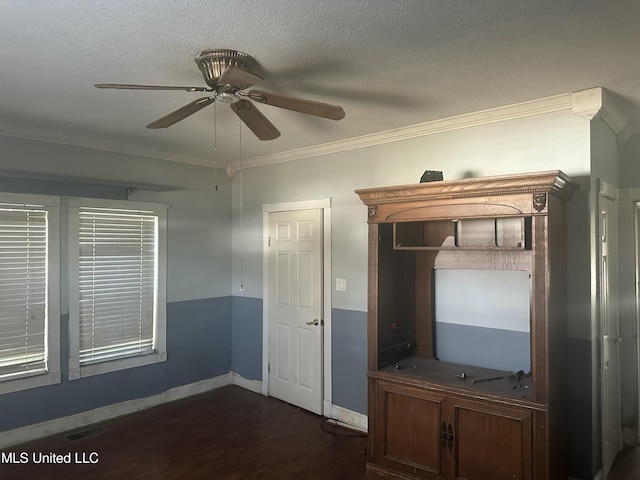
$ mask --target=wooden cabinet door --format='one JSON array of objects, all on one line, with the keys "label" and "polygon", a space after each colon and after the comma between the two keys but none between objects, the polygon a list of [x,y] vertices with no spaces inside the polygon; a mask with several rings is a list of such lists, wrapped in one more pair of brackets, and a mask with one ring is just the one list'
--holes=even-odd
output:
[{"label": "wooden cabinet door", "polygon": [[407,386],[381,381],[377,381],[375,427],[374,428],[375,442],[374,463],[379,467],[419,477],[436,480],[443,479],[443,463],[440,432],[442,421],[441,414],[444,395]]},{"label": "wooden cabinet door", "polygon": [[445,478],[460,480],[533,480],[532,429],[532,414],[529,410],[449,397],[445,403],[445,421],[452,425],[453,437],[452,447],[446,449],[447,460],[444,464],[446,468]]}]

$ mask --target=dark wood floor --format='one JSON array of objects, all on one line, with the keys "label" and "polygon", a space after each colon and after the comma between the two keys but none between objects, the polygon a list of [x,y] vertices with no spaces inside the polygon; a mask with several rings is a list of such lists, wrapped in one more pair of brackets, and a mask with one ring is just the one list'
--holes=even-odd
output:
[{"label": "dark wood floor", "polygon": [[625,450],[618,455],[611,470],[607,480],[625,480],[640,479],[640,447]]},{"label": "dark wood floor", "polygon": [[[365,480],[366,440],[364,436],[323,423],[321,418],[291,405],[233,386],[229,386],[204,394],[160,406],[83,429],[5,449],[0,464],[0,480],[70,479],[169,480],[179,479],[235,480],[246,479]],[[640,447],[620,453],[607,480],[628,480],[640,478]],[[33,463],[53,458],[53,454],[62,455],[61,461],[70,463]],[[18,463],[24,457],[29,462],[11,464],[6,462],[12,453]]]},{"label": "dark wood floor", "polygon": [[[0,480],[26,479],[83,479],[100,480],[107,479],[136,480],[140,479],[237,480],[254,479],[361,480],[365,479],[366,441],[364,436],[323,424],[321,418],[288,404],[233,386],[229,386],[204,394],[156,407],[100,424],[101,433],[73,440],[69,433],[6,449],[0,467]],[[69,455],[72,463],[34,464],[33,460],[50,453]],[[30,462],[22,464],[6,463],[8,452],[14,452],[18,462],[23,452]],[[97,464],[75,462],[97,460]],[[325,429],[335,430],[333,434]]]}]

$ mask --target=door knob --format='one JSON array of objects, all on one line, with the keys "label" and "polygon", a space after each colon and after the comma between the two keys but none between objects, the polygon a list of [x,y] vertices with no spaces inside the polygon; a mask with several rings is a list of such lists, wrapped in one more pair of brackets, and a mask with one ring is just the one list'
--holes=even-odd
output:
[{"label": "door knob", "polygon": [[317,318],[312,321],[306,322],[307,325],[316,325],[316,327],[319,323],[319,320]]}]

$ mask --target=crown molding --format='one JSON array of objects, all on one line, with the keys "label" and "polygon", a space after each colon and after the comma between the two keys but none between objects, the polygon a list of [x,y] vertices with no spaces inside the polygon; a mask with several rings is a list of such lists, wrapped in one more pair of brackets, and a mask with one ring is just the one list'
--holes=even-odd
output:
[{"label": "crown molding", "polygon": [[[0,136],[6,136],[24,139],[58,144],[116,153],[184,163],[208,167],[212,167],[210,160],[205,160],[188,156],[180,155],[150,148],[142,147],[85,136],[71,134],[11,124],[0,122]],[[217,165],[216,168],[224,168],[224,166]]]},{"label": "crown molding", "polygon": [[579,117],[589,121],[596,117],[602,108],[603,104],[602,88],[594,88],[571,93],[571,108],[574,114]]},{"label": "crown molding", "polygon": [[621,145],[629,141],[630,129],[624,116],[615,104],[605,89],[601,87],[596,87],[589,89],[571,93],[572,110],[576,115],[590,121],[596,118],[601,118],[612,130],[616,135],[618,144]]},{"label": "crown molding", "polygon": [[562,94],[532,101],[436,120],[410,126],[352,138],[335,142],[268,155],[233,161],[227,168],[227,172],[231,177],[238,170],[326,155],[383,144],[394,142],[466,128],[511,120],[566,110],[572,108],[572,101],[571,94]]},{"label": "crown molding", "polygon": [[[578,116],[589,121],[597,117],[603,119],[615,133],[619,144],[624,144],[631,135],[640,133],[640,123],[629,124],[603,87],[596,87],[577,92],[547,97],[540,99],[451,117],[319,145],[245,159],[235,160],[226,166],[227,173],[231,178],[239,170],[327,155],[461,129],[567,110],[571,110]],[[212,165],[210,159],[205,160],[158,150],[94,138],[4,123],[0,122],[0,135],[85,148],[208,167],[225,168],[225,165]]]}]

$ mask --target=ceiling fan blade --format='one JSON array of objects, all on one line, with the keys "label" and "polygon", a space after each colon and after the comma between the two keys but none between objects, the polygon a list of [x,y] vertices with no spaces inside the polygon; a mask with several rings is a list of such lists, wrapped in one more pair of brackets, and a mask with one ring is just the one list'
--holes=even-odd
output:
[{"label": "ceiling fan blade", "polygon": [[339,120],[345,117],[345,113],[342,107],[338,106],[314,101],[278,95],[258,90],[250,90],[247,95],[253,100],[257,102],[302,113],[316,116],[333,120]]},{"label": "ceiling fan blade", "polygon": [[262,80],[262,78],[256,75],[236,67],[230,66],[223,71],[217,83],[224,85],[229,85],[241,90],[251,87]]},{"label": "ceiling fan blade", "polygon": [[178,122],[202,109],[215,101],[215,97],[202,97],[159,119],[147,125],[147,128],[151,129],[166,128]]},{"label": "ceiling fan blade", "polygon": [[250,102],[246,100],[240,100],[230,104],[231,108],[253,133],[261,140],[272,140],[280,136],[280,133],[276,127]]},{"label": "ceiling fan blade", "polygon": [[97,88],[106,89],[120,89],[143,90],[177,90],[193,92],[200,91],[212,91],[212,89],[205,87],[196,87],[174,86],[166,86],[146,85],[126,84],[122,84],[103,83],[93,85]]}]

